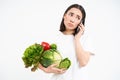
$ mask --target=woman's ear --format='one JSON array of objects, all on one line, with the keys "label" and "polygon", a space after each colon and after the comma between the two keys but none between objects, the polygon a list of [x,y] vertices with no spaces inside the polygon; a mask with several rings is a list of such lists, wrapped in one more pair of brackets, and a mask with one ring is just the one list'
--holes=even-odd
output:
[{"label": "woman's ear", "polygon": [[65,19],[66,15],[67,14],[64,14],[63,19]]}]

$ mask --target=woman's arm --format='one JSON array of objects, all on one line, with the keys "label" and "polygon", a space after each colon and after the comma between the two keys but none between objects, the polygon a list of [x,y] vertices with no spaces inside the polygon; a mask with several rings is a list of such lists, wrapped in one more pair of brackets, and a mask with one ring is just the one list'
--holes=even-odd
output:
[{"label": "woman's arm", "polygon": [[75,39],[75,45],[76,55],[78,60],[81,67],[85,67],[83,66],[87,65],[88,62],[90,58],[90,52],[84,50],[81,45],[80,41]]},{"label": "woman's arm", "polygon": [[47,73],[53,73],[60,74],[65,72],[65,69],[62,69],[56,68],[56,64],[53,64],[47,67],[48,68],[43,67],[40,63],[38,67],[38,68],[42,70]]},{"label": "woman's arm", "polygon": [[83,34],[85,29],[84,28],[83,24],[80,24],[79,28],[80,28],[79,34],[78,32],[75,36],[74,42],[75,40],[75,45],[76,55],[80,65],[82,67],[86,65],[87,65],[88,62],[90,58],[91,52],[87,51],[84,50],[80,42],[80,39]]}]

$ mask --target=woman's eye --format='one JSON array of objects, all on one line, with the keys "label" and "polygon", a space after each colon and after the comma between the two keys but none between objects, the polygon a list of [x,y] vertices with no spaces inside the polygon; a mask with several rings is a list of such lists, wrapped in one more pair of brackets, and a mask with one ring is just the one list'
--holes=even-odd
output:
[{"label": "woman's eye", "polygon": [[77,17],[78,20],[81,20],[79,19],[81,18]]},{"label": "woman's eye", "polygon": [[80,18],[81,17],[77,16],[77,19],[80,20]]},{"label": "woman's eye", "polygon": [[73,16],[73,13],[69,13],[70,16]]}]

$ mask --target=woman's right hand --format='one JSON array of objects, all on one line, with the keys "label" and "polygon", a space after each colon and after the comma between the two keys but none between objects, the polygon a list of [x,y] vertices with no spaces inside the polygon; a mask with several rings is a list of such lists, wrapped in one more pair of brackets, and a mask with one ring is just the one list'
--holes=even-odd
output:
[{"label": "woman's right hand", "polygon": [[61,74],[65,72],[67,70],[63,69],[60,69],[56,67],[57,65],[58,64],[53,64],[47,67],[48,68],[43,67],[40,63],[38,67],[38,68],[42,70],[47,73],[52,73]]}]

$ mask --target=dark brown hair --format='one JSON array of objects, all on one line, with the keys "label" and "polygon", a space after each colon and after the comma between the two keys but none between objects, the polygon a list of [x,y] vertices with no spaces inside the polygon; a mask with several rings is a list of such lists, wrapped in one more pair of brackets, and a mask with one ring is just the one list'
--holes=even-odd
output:
[{"label": "dark brown hair", "polygon": [[[85,22],[86,13],[84,9],[81,5],[77,4],[73,4],[69,6],[64,13],[63,17],[64,15],[72,8],[76,8],[80,10],[82,14],[82,17],[81,21],[84,26]],[[66,30],[64,23],[64,18],[62,18],[62,20],[60,26],[60,31],[62,32]],[[73,33],[73,34],[77,34],[75,33],[77,32]]]}]

